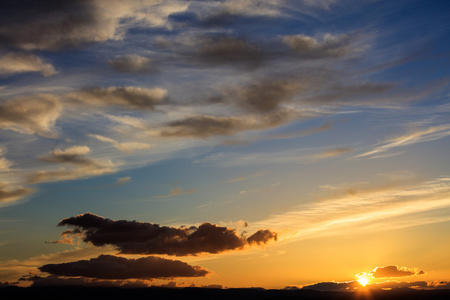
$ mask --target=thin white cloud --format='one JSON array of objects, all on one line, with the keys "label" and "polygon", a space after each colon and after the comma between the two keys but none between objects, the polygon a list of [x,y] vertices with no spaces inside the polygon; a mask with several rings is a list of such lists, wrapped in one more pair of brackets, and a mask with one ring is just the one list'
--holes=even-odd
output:
[{"label": "thin white cloud", "polygon": [[285,230],[284,236],[287,241],[345,234],[355,234],[387,230],[425,224],[448,221],[450,217],[431,217],[426,214],[439,209],[450,209],[450,178],[444,177],[412,186],[402,186],[365,189],[354,189],[350,192],[344,191],[343,195],[298,206],[291,211],[285,213],[274,215],[258,223],[271,227],[280,231]]},{"label": "thin white cloud", "polygon": [[446,125],[433,126],[425,129],[421,129],[415,130],[407,134],[394,138],[387,140],[380,145],[371,150],[361,154],[355,156],[355,158],[366,157],[372,157],[375,155],[380,156],[379,154],[396,148],[418,143],[437,140],[446,137],[450,135],[450,124],[444,124]]},{"label": "thin white cloud", "polygon": [[152,148],[149,144],[137,142],[123,142],[121,143],[111,138],[105,137],[100,135],[90,134],[89,136],[93,137],[100,141],[106,142],[111,144],[116,148],[121,151],[129,153],[134,152],[132,151],[147,149]]}]

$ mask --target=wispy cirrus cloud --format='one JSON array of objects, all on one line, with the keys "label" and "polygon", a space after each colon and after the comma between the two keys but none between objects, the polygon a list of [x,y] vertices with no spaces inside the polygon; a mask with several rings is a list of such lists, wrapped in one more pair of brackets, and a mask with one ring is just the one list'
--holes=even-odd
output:
[{"label": "wispy cirrus cloud", "polygon": [[450,124],[443,124],[445,125],[432,126],[428,128],[412,130],[410,133],[393,138],[385,141],[381,143],[381,145],[375,147],[371,150],[355,156],[355,158],[368,157],[374,157],[379,156],[379,154],[396,148],[423,142],[432,141],[440,139],[446,137],[450,135]]},{"label": "wispy cirrus cloud", "polygon": [[437,217],[431,218],[421,214],[438,209],[450,209],[450,179],[445,177],[411,186],[398,186],[374,187],[366,189],[362,188],[344,189],[341,195],[337,194],[326,199],[299,206],[286,213],[274,215],[260,222],[280,231],[287,228],[286,241],[292,241],[303,239],[346,234],[356,234],[361,230],[366,233],[387,230],[385,229],[402,228],[417,225],[448,221],[448,217]]},{"label": "wispy cirrus cloud", "polygon": [[148,149],[152,147],[148,144],[139,142],[123,142],[121,143],[114,139],[94,134],[90,134],[88,135],[100,141],[109,143],[119,150],[125,152],[130,153],[137,150],[139,150]]}]

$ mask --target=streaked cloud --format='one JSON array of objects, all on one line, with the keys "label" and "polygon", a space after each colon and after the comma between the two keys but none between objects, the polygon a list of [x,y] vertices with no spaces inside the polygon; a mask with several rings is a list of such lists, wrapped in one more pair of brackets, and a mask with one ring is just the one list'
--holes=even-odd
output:
[{"label": "streaked cloud", "polygon": [[322,200],[299,206],[286,213],[274,215],[260,222],[279,231],[286,230],[284,237],[288,241],[329,236],[375,232],[425,224],[448,221],[449,217],[439,218],[428,218],[420,214],[438,209],[450,208],[450,178],[439,178],[434,180],[410,186],[391,185],[380,187],[344,189],[341,194],[336,194]]},{"label": "streaked cloud", "polygon": [[313,37],[302,34],[285,36],[282,39],[284,43],[295,51],[296,55],[302,58],[312,59],[316,59],[330,57],[334,57],[336,58],[346,56],[354,53],[358,50],[351,46],[351,44],[353,37],[345,34],[338,35],[334,35],[327,33],[322,36],[318,39]]},{"label": "streaked cloud", "polygon": [[345,148],[337,148],[329,150],[328,150],[317,155],[319,157],[323,158],[332,157],[344,154],[350,152],[354,151],[355,150],[351,148],[347,148],[343,147]]},{"label": "streaked cloud", "polygon": [[374,149],[361,154],[355,156],[356,158],[365,157],[373,157],[374,155],[378,155],[383,152],[389,151],[389,150],[417,143],[431,141],[439,139],[446,137],[450,135],[450,124],[443,124],[445,125],[433,126],[428,128],[412,130],[410,133],[396,137],[396,138],[389,139],[381,143],[381,145],[374,147]]},{"label": "streaked cloud", "polygon": [[85,155],[90,152],[90,148],[86,146],[73,146],[63,150],[59,149],[52,150],[48,156],[40,156],[39,159],[45,162],[57,164],[67,164],[75,166],[71,168],[47,169],[34,172],[27,177],[27,182],[31,184],[66,180],[72,180],[76,179],[102,175],[116,172],[117,165],[109,160],[97,160],[89,158]]},{"label": "streaked cloud", "polygon": [[33,72],[38,72],[45,76],[51,76],[57,73],[53,66],[49,63],[45,63],[42,59],[34,55],[26,53],[14,52],[10,52],[0,57],[0,75],[10,75],[22,73]]},{"label": "streaked cloud", "polygon": [[123,107],[131,109],[153,109],[155,105],[159,104],[167,95],[167,91],[160,88],[151,88],[153,89],[134,87],[110,87],[106,88],[88,88],[67,94],[66,97],[77,103],[81,103],[88,106],[106,107],[115,106]]},{"label": "streaked cloud", "polygon": [[174,197],[174,196],[187,195],[192,194],[197,192],[197,190],[195,189],[185,189],[179,187],[170,189],[169,194],[160,196],[155,196],[154,198],[162,199]]},{"label": "streaked cloud", "polygon": [[100,141],[109,143],[119,150],[125,152],[130,153],[137,150],[138,150],[148,149],[152,147],[149,144],[137,142],[125,142],[121,143],[111,138],[106,137],[99,135],[93,134],[89,134],[89,136],[93,137]]}]

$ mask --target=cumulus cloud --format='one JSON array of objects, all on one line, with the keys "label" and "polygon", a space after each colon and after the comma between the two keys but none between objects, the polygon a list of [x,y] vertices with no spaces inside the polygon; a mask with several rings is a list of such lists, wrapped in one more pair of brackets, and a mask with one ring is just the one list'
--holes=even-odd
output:
[{"label": "cumulus cloud", "polygon": [[248,245],[256,244],[260,245],[265,244],[271,240],[277,240],[277,234],[268,230],[260,230],[249,237],[239,236],[234,229],[220,226],[209,223],[204,223],[198,227],[194,226],[188,228],[184,227],[179,228],[162,226],[156,224],[132,221],[121,220],[117,221],[105,218],[90,213],[86,213],[75,217],[66,218],[59,222],[58,226],[62,226],[66,225],[81,229],[84,235],[83,241],[91,243],[96,246],[113,245],[123,254],[164,254],[180,256],[189,255],[196,255],[200,253],[219,253],[225,251],[241,249]]},{"label": "cumulus cloud", "polygon": [[140,1],[91,1],[81,0],[38,3],[32,0],[20,0],[2,4],[0,11],[0,46],[7,47],[13,47],[26,50],[57,50],[70,47],[75,47],[89,43],[106,41],[112,39],[122,39],[130,25],[137,24],[147,27],[170,27],[167,18],[173,13],[183,11],[187,8],[187,4],[180,1],[172,1],[168,2],[148,0]]},{"label": "cumulus cloud", "polygon": [[140,56],[135,54],[130,54],[128,55],[115,57],[114,59],[108,60],[109,66],[116,71],[124,73],[147,73],[153,70],[152,62],[149,58]]},{"label": "cumulus cloud", "polygon": [[133,278],[142,279],[168,278],[175,277],[201,277],[210,273],[205,269],[198,266],[192,266],[184,262],[157,257],[150,256],[145,258],[131,259],[109,255],[100,255],[99,257],[88,260],[83,260],[74,262],[55,264],[49,264],[39,267],[40,271],[49,273],[58,276],[78,276],[101,279],[129,279]]},{"label": "cumulus cloud", "polygon": [[67,94],[66,97],[76,103],[80,103],[86,105],[98,107],[118,106],[133,109],[152,109],[162,101],[167,95],[167,91],[160,88],[151,88],[153,89],[134,87],[110,87],[106,88],[88,88]]},{"label": "cumulus cloud", "polygon": [[424,275],[425,273],[424,271],[405,267],[391,266],[387,266],[383,267],[377,267],[368,274],[374,278],[377,278],[400,277],[418,275]]},{"label": "cumulus cloud", "polygon": [[56,137],[57,133],[55,127],[55,123],[62,111],[62,106],[58,97],[46,94],[41,94],[34,96],[13,98],[0,104],[0,129],[6,129],[15,131],[24,134],[37,134],[46,137]]},{"label": "cumulus cloud", "polygon": [[152,147],[149,144],[137,142],[125,142],[121,143],[114,139],[94,134],[92,134],[88,135],[95,138],[98,140],[112,144],[114,147],[121,151],[129,153],[138,150],[148,149]]},{"label": "cumulus cloud", "polygon": [[334,57],[336,58],[346,56],[355,52],[356,50],[351,47],[351,43],[354,37],[345,34],[339,35],[327,34],[318,39],[302,34],[285,36],[281,39],[287,46],[294,50],[297,56],[307,59],[317,59],[321,58]]},{"label": "cumulus cloud", "polygon": [[51,64],[46,63],[40,58],[34,55],[26,53],[10,52],[0,57],[0,75],[10,75],[19,73],[34,72],[39,72],[46,77],[51,76],[57,73]]}]

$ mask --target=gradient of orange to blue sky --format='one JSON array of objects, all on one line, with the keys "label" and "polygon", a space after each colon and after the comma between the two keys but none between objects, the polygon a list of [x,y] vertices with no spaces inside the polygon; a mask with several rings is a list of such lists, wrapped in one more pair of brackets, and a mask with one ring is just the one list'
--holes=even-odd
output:
[{"label": "gradient of orange to blue sky", "polygon": [[284,288],[288,286],[330,290],[352,290],[370,286],[383,288],[408,287],[426,289],[450,287],[450,70],[450,1],[330,0],[225,0],[221,1],[179,0],[107,1],[96,0],[48,1],[1,1],[0,11],[0,286],[16,285],[27,286],[74,284],[92,286],[206,286]]}]

